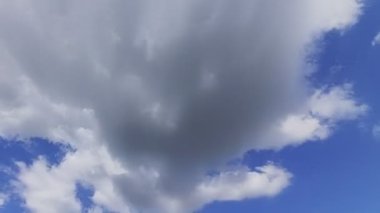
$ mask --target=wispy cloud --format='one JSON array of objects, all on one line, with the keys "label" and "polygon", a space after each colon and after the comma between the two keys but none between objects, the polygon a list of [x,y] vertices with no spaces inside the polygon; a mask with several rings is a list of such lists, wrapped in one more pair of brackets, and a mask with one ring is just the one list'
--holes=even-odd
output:
[{"label": "wispy cloud", "polygon": [[377,124],[373,126],[372,131],[372,135],[373,135],[375,139],[380,140],[380,125],[378,124]]},{"label": "wispy cloud", "polygon": [[0,208],[5,204],[8,198],[8,196],[6,194],[0,193]]},{"label": "wispy cloud", "polygon": [[374,38],[372,42],[372,46],[376,46],[376,45],[380,44],[380,33],[378,33]]}]

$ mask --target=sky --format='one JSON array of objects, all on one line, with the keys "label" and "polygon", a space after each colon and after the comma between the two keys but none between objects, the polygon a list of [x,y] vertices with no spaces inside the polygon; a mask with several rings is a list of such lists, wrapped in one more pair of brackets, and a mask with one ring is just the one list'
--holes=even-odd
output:
[{"label": "sky", "polygon": [[375,0],[291,0],[287,1],[267,0],[176,0],[91,0],[22,0],[0,1],[0,212],[73,213],[79,212],[94,213],[109,212],[132,213],[211,213],[215,212],[316,213],[376,213],[380,211],[380,170],[380,100],[378,95],[380,74],[380,2]]}]

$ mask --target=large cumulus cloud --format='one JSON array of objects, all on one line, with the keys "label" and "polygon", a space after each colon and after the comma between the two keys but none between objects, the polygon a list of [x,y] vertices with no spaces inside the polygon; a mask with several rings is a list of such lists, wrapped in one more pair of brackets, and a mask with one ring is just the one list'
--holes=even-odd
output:
[{"label": "large cumulus cloud", "polygon": [[[7,118],[0,128],[2,135],[18,134],[22,137],[36,136],[49,137],[72,144],[79,149],[88,149],[104,144],[115,160],[137,174],[119,174],[112,178],[114,184],[120,187],[120,192],[132,206],[161,206],[165,201],[159,201],[151,194],[143,193],[146,183],[152,183],[158,197],[164,194],[170,197],[183,196],[189,192],[196,194],[199,187],[206,183],[203,175],[210,169],[219,167],[227,160],[253,148],[261,149],[286,146],[295,142],[274,139],[267,143],[261,139],[267,138],[268,130],[291,113],[297,112],[304,106],[311,91],[305,76],[311,72],[308,58],[314,53],[315,41],[330,30],[343,30],[355,23],[360,12],[361,3],[355,0],[292,0],[288,1],[266,0],[195,0],[191,1],[151,0],[132,1],[128,0],[57,1],[47,0],[16,0],[12,1],[0,1],[1,90],[0,94],[1,118]],[[286,186],[291,175],[281,168],[269,165],[258,171],[244,171],[241,185],[245,187],[247,179],[273,173],[280,175],[281,184],[272,191],[277,192]],[[249,192],[234,196],[217,196],[218,190],[213,188],[214,195],[197,202],[196,207],[206,202],[219,199],[238,199],[257,194],[263,197],[266,193]],[[209,188],[230,183],[227,173],[216,178]],[[363,107],[352,101],[351,108]],[[300,138],[307,141],[307,135]]]}]

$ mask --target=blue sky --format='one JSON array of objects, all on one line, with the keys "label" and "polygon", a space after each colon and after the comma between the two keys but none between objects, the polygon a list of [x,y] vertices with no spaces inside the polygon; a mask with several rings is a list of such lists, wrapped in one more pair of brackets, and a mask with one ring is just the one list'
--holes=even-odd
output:
[{"label": "blue sky", "polygon": [[[0,83],[0,113],[0,212],[62,212],[66,212],[172,212],[227,213],[231,212],[296,213],[380,213],[380,127],[380,103],[379,92],[380,42],[372,43],[380,30],[380,1],[365,0],[362,8],[355,7],[354,0],[336,0],[339,9],[329,12],[323,3],[305,3],[305,9],[293,2],[286,6],[273,3],[283,9],[284,23],[294,24],[294,32],[280,26],[270,19],[263,24],[244,17],[234,20],[234,8],[215,9],[212,2],[204,5],[204,11],[216,15],[203,25],[199,19],[182,21],[183,15],[177,9],[203,17],[197,5],[176,5],[173,11],[148,2],[138,6],[128,2],[120,5],[131,8],[138,7],[141,12],[119,11],[117,0],[109,5],[101,0],[84,13],[82,6],[71,2],[66,5],[43,3],[37,7],[30,6],[32,17],[22,5],[7,5],[22,16],[14,22],[12,16],[4,12],[6,30],[0,31],[1,44],[6,50],[0,54],[0,76],[5,77]],[[311,54],[314,73],[303,78],[291,69],[307,67],[304,62]],[[321,10],[321,16],[311,16],[297,23],[297,16],[308,15],[306,6],[314,7]],[[267,20],[265,10],[278,11],[262,2],[262,13],[257,11],[259,20]],[[250,14],[250,4],[240,0],[235,9]],[[264,44],[257,47],[242,39],[256,34],[262,40],[247,40]],[[269,74],[241,74],[252,69],[263,70]],[[200,89],[191,82],[200,74]],[[338,20],[331,25],[322,16]],[[305,46],[313,49],[303,57]],[[247,107],[233,105],[236,100]],[[20,35],[30,30],[30,36]],[[94,24],[99,20],[100,31]],[[43,19],[51,15],[53,21]],[[252,25],[252,33],[245,28]],[[193,27],[200,30],[193,35]],[[175,16],[181,20],[171,22]],[[5,4],[0,4],[0,14]],[[277,39],[274,43],[266,37]],[[339,21],[339,14],[346,13]],[[247,76],[258,80],[246,80]],[[245,142],[247,135],[251,142]],[[245,60],[247,55],[253,59]]]}]

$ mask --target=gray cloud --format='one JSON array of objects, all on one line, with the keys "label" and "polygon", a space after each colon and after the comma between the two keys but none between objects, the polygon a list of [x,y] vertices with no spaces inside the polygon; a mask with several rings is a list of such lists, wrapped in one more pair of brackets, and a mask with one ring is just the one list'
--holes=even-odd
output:
[{"label": "gray cloud", "polygon": [[[111,153],[127,167],[136,169],[142,166],[156,169],[160,174],[158,185],[167,193],[182,194],[192,188],[208,169],[221,165],[228,159],[254,147],[260,134],[286,115],[292,112],[305,101],[308,90],[304,76],[308,73],[306,58],[313,53],[313,42],[325,32],[335,29],[341,30],[354,23],[360,12],[360,2],[353,0],[311,0],[307,1],[293,0],[287,2],[271,0],[172,1],[168,0],[152,1],[111,0],[77,1],[72,0],[60,1],[4,1],[0,2],[0,45],[18,67],[14,71],[28,79],[45,96],[55,102],[81,109],[92,109],[99,129],[99,141],[105,141]],[[10,92],[5,95],[0,94],[3,101],[16,89],[11,87]],[[127,178],[116,182],[122,185],[129,182]],[[8,65],[10,60],[3,57],[1,61]]]}]

